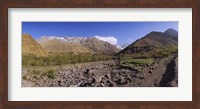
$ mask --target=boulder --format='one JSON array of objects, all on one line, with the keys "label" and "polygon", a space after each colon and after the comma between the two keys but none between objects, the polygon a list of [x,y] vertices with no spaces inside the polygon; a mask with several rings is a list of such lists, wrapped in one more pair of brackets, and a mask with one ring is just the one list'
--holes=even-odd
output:
[{"label": "boulder", "polygon": [[145,79],[145,75],[142,73],[137,73],[137,74],[133,76],[136,78],[141,79]]}]

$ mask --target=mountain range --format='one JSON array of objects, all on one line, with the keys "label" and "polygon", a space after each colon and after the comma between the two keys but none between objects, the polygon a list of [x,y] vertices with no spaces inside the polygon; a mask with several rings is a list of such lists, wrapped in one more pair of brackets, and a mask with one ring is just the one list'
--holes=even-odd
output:
[{"label": "mountain range", "polygon": [[[178,32],[175,30],[170,28],[164,32],[154,32],[156,31],[151,32],[145,36],[137,40],[131,44],[129,45],[125,44],[121,46],[117,46],[101,40],[95,37],[64,37],[48,36],[44,36],[39,39],[35,41],[32,37],[31,35],[25,34],[22,35],[23,39],[22,44],[22,53],[25,54],[32,54],[40,56],[44,56],[48,55],[48,52],[61,53],[63,52],[68,53],[76,53],[74,54],[81,53],[104,54],[108,54],[127,53],[134,53],[142,51],[144,52],[150,50],[151,47],[155,48],[165,46],[177,46],[178,44]],[[122,49],[121,51],[119,50]]]},{"label": "mountain range", "polygon": [[[64,42],[66,41],[56,39],[56,38],[48,40],[48,37],[46,40],[46,37],[44,37],[41,39],[42,41],[39,40],[38,42],[42,47],[43,48],[48,52],[59,53],[65,52],[70,53],[76,53],[74,54],[81,53],[92,53],[92,51],[91,50],[80,45],[81,44],[72,43]],[[46,41],[43,40],[45,39]]]},{"label": "mountain range", "polygon": [[43,48],[49,52],[64,52],[81,53],[92,53],[109,54],[114,54],[119,52],[119,49],[115,48],[117,47],[107,42],[105,42],[96,38],[97,37],[88,37],[90,38],[82,37],[60,37],[44,36],[37,40],[37,41]]}]

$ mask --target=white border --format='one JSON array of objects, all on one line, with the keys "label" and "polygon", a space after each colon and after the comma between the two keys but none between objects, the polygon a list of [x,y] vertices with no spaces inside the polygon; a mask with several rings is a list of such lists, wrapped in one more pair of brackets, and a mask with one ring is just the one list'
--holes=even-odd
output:
[{"label": "white border", "polygon": [[[82,9],[72,9],[68,8],[62,9],[48,9],[14,8],[10,8],[8,13],[9,33],[8,37],[9,41],[9,60],[9,73],[8,100],[11,101],[191,101],[192,99],[192,8],[181,8],[183,9],[175,8],[173,9],[167,8],[157,9],[159,8],[151,9],[139,9],[135,8],[129,9],[125,8],[121,9],[112,9],[108,8],[104,9],[86,9],[88,8]],[[135,87],[131,87],[121,88],[117,87],[113,88],[73,88],[69,87],[65,88],[21,88],[21,21],[179,21],[179,63],[178,67],[179,77],[179,88],[165,88]]]}]

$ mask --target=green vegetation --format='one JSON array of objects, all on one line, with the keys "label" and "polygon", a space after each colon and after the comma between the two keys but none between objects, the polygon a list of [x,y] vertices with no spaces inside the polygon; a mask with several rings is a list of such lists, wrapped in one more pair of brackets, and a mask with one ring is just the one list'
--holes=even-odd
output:
[{"label": "green vegetation", "polygon": [[[45,76],[51,79],[54,79],[55,77],[55,71],[50,69],[42,70],[37,70],[33,69],[31,72],[31,73],[33,77],[33,78],[37,78],[37,76],[45,77]],[[23,78],[24,80],[24,75]]]},{"label": "green vegetation", "polygon": [[21,78],[23,78],[23,80],[27,80],[27,77],[25,75]]},{"label": "green vegetation", "polygon": [[23,55],[22,58],[22,65],[25,66],[50,66],[59,65],[72,64],[88,62],[100,61],[109,60],[113,58],[112,56],[100,54],[75,54],[65,53],[61,53],[59,54],[51,54],[45,57],[37,56],[29,54],[27,55]]},{"label": "green vegetation", "polygon": [[131,64],[136,64],[141,65],[152,64],[153,63],[153,59],[134,59],[130,60],[122,60],[121,63],[124,64],[128,64],[126,63]]},{"label": "green vegetation", "polygon": [[163,47],[156,49],[155,53],[152,55],[154,59],[155,58],[160,58],[167,57],[174,53],[177,53],[178,52],[178,48],[176,47],[172,47],[168,46],[170,47]]},{"label": "green vegetation", "polygon": [[163,47],[157,48],[151,51],[147,52],[140,53],[128,54],[119,54],[119,60],[123,60],[134,59],[142,59],[157,58],[162,58],[167,57],[174,53],[177,53],[178,51],[177,47],[169,46],[165,47]]},{"label": "green vegetation", "polygon": [[43,72],[42,75],[42,76],[46,76],[51,79],[54,79],[55,77],[55,71],[53,70],[47,70]]},{"label": "green vegetation", "polygon": [[38,70],[33,69],[31,72],[31,74],[35,75],[39,75],[40,73],[40,71]]},{"label": "green vegetation", "polygon": [[141,66],[147,65],[151,65],[154,61],[153,59],[131,59],[127,60],[121,60],[120,62],[120,66],[127,68],[129,68],[141,70]]},{"label": "green vegetation", "polygon": [[162,58],[167,57],[173,54],[173,53],[177,53],[178,51],[177,47],[167,46],[168,47],[163,47],[157,48],[151,51],[147,52],[140,53],[128,54],[120,54],[119,53],[118,58],[120,62],[120,66],[128,68],[132,68],[140,70],[143,67],[141,66],[150,65],[154,62],[154,59],[158,58]]}]

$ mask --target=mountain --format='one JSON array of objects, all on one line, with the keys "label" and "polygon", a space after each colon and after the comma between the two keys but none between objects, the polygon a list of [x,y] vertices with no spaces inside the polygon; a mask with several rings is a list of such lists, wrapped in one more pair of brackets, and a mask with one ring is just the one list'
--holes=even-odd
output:
[{"label": "mountain", "polygon": [[178,32],[175,30],[171,28],[169,29],[167,29],[164,33],[173,37],[177,40],[178,40]]},{"label": "mountain", "polygon": [[31,35],[27,34],[22,34],[22,53],[26,55],[27,54],[33,54],[37,56],[46,56],[47,54],[47,52],[39,45],[41,44],[39,44],[33,39]]},{"label": "mountain", "polygon": [[38,40],[36,41],[39,43],[44,43],[48,41],[55,40],[60,41],[58,42],[63,42],[76,44],[80,44],[80,42],[85,40],[87,38],[83,37],[64,37],[50,36],[44,36],[42,37]]},{"label": "mountain", "polygon": [[169,29],[164,32],[151,32],[145,36],[140,39],[137,40],[119,52],[122,53],[131,53],[142,52],[146,52],[152,49],[153,48],[168,46],[178,46],[178,32],[176,30],[172,29]]},{"label": "mountain", "polygon": [[130,44],[128,43],[123,43],[125,44],[116,45],[116,47],[120,50],[121,50],[125,48]]},{"label": "mountain", "polygon": [[81,46],[82,45],[87,48],[91,49],[93,52],[97,53],[110,54],[114,54],[119,52],[119,50],[113,45],[107,42],[105,42],[94,37],[90,37],[92,38],[87,38],[87,39],[81,42]]},{"label": "mountain", "polygon": [[[38,44],[39,42],[43,48],[50,52],[58,52],[56,51],[63,52],[74,52],[85,53],[83,52],[89,53],[93,53],[110,54],[114,54],[120,51],[113,45],[107,42],[105,42],[94,37],[64,37],[48,36],[44,36],[37,40]],[[56,49],[57,47],[57,51]]]},{"label": "mountain", "polygon": [[41,43],[41,45],[46,51],[50,52],[63,53],[61,52],[73,53],[77,54],[78,53],[91,53],[92,51],[78,44],[68,43],[57,40],[51,40]]}]

